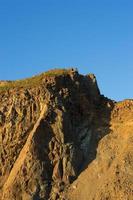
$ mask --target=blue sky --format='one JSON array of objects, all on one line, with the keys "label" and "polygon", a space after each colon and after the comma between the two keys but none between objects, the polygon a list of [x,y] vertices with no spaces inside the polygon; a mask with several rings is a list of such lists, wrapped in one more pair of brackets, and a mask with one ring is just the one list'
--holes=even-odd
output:
[{"label": "blue sky", "polygon": [[106,96],[116,100],[121,100],[127,98],[133,98],[132,90],[133,88],[133,0],[51,0],[0,0],[0,80],[13,79],[19,79],[31,76],[52,68],[77,67],[80,73],[93,73],[96,75],[101,92]]}]

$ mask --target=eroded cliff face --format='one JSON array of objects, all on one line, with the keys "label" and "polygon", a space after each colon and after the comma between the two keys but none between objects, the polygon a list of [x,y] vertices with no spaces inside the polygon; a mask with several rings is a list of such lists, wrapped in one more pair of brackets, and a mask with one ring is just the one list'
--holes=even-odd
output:
[{"label": "eroded cliff face", "polygon": [[76,200],[80,199],[85,200],[89,199],[90,200],[106,200],[104,199],[113,200],[133,200],[133,100],[126,100],[115,104],[113,111],[111,113],[110,125],[110,129],[107,135],[100,140],[98,145],[96,157],[87,167],[84,171],[70,187],[66,194],[67,198],[71,200]]},{"label": "eroded cliff face", "polygon": [[[130,169],[129,177],[123,178],[129,173],[118,170],[126,165],[118,165],[118,161],[122,161],[123,156],[127,157],[128,169],[132,165],[131,142],[132,135],[131,131],[125,134],[130,136],[130,143],[127,135],[127,139],[123,138],[119,132],[124,134],[124,130],[121,125],[128,115],[124,110],[126,106],[118,109],[117,104],[101,95],[97,85],[95,76],[91,74],[86,76],[81,75],[75,70],[71,69],[63,71],[56,70],[40,76],[39,84],[32,84],[32,78],[28,79],[28,83],[25,87],[22,82],[19,84],[2,83],[2,88],[0,92],[0,187],[0,199],[5,200],[37,200],[41,199],[47,200],[66,199],[84,199],[88,200],[97,199],[120,199],[116,197],[117,191],[123,191],[122,195],[126,194],[125,199],[130,199],[131,193],[130,186],[131,188],[132,169]],[[108,173],[111,167],[114,181],[120,176],[120,181],[117,183],[118,187],[112,182],[112,178]],[[130,111],[127,113],[132,113],[133,106],[129,103]],[[105,195],[111,188],[112,192],[110,195]],[[125,180],[127,187],[121,186]],[[132,114],[130,114],[129,118],[132,123]],[[124,155],[122,148],[127,150]],[[125,144],[122,146],[123,139],[125,139]],[[117,154],[122,155],[118,159]],[[96,176],[103,177],[102,180]],[[74,186],[79,182],[79,186]]]}]

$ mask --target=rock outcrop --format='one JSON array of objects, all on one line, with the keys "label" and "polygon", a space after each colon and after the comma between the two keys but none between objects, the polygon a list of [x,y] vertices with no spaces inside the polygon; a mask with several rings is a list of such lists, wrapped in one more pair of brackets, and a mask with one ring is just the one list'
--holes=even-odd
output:
[{"label": "rock outcrop", "polygon": [[1,82],[0,89],[0,184],[0,199],[5,200],[62,200],[75,200],[79,199],[90,200],[118,199],[131,200],[132,196],[133,164],[132,144],[133,138],[132,129],[133,105],[132,100],[117,103],[101,95],[97,83],[95,76],[91,74],[84,76],[79,74],[77,70],[73,69],[67,70],[53,70],[32,78],[20,81],[12,82]]}]

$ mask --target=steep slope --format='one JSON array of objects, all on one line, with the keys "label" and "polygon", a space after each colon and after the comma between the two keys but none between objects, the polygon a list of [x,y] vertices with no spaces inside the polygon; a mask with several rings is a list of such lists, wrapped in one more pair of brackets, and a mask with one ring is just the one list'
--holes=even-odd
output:
[{"label": "steep slope", "polygon": [[108,99],[101,95],[94,75],[90,74],[85,76],[81,75],[73,68],[68,70],[53,70],[32,78],[14,82],[10,81],[1,81],[0,88],[0,188],[0,199],[5,200],[53,200],[60,199],[69,200],[85,199],[83,200],[125,199],[132,199],[132,179],[133,173],[132,168],[133,164],[132,153],[132,143],[133,139],[132,130],[133,104],[131,100],[118,103]]},{"label": "steep slope", "polygon": [[[33,165],[29,162],[33,161],[31,159],[31,149],[33,145],[34,141],[35,143],[34,139],[38,133],[39,134],[41,131],[41,129],[40,129],[42,122],[45,118],[45,116],[47,116],[48,109],[46,105],[45,104],[41,112],[40,116],[38,120],[35,124],[33,129],[29,135],[26,142],[23,147],[19,154],[17,159],[14,164],[12,169],[11,170],[9,175],[3,187],[3,197],[1,198],[6,199],[4,198],[8,199],[15,198],[17,190],[20,192],[20,189],[17,189],[17,184],[15,188],[14,187],[14,181],[16,185],[20,180],[16,180],[18,179],[16,178],[21,179],[21,185],[22,183],[23,178],[21,174],[21,170],[24,170],[26,174],[26,167],[25,165],[29,164],[28,169],[29,167],[29,166],[33,168]],[[28,173],[28,177],[30,174],[30,170]],[[26,198],[26,194],[24,194],[24,198]],[[27,159],[28,157],[28,161],[27,163]],[[31,175],[35,175],[35,173]],[[19,198],[18,194],[17,197],[18,198]],[[26,182],[26,180],[23,181]],[[37,163],[37,160],[36,161]]]},{"label": "steep slope", "polygon": [[133,198],[133,138],[133,100],[127,100],[116,104],[111,114],[110,126],[110,130],[108,134],[100,141],[98,146],[96,158],[78,178],[72,185],[67,192],[67,198],[73,200],[73,199],[77,200],[79,199],[86,200],[106,200],[104,199],[113,200],[132,200]]}]

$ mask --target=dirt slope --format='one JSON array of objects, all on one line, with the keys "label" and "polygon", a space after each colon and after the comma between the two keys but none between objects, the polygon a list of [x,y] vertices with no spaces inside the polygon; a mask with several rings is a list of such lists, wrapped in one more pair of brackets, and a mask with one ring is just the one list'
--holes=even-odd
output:
[{"label": "dirt slope", "polygon": [[132,145],[133,141],[133,100],[127,100],[117,103],[101,95],[94,75],[90,74],[85,76],[81,75],[75,69],[67,70],[53,70],[31,78],[15,82],[9,81],[1,81],[0,90],[0,186],[0,199],[5,200],[73,200],[113,200],[117,199],[126,200],[132,200],[133,193],[133,149]]},{"label": "dirt slope", "polygon": [[108,134],[99,142],[96,157],[93,161],[77,179],[71,186],[67,192],[67,198],[76,200],[80,199],[85,200],[106,200],[104,199],[113,200],[133,200],[133,100],[127,100],[116,104],[111,114],[110,126],[110,130]]}]

